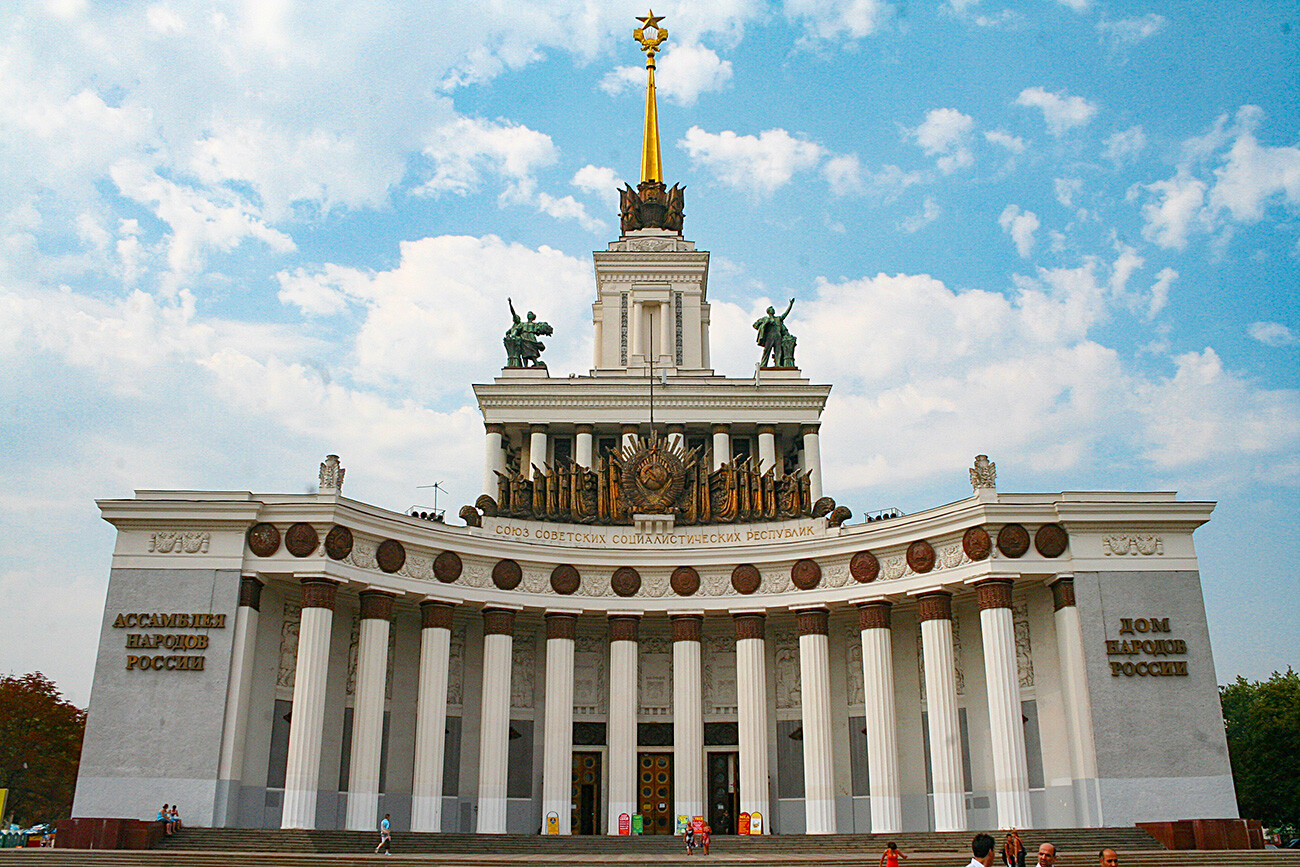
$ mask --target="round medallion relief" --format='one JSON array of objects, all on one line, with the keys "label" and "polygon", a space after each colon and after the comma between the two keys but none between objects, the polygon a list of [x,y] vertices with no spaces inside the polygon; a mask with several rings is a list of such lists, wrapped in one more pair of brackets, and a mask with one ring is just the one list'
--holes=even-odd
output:
[{"label": "round medallion relief", "polygon": [[580,574],[574,566],[562,564],[555,567],[551,574],[550,583],[553,590],[557,593],[563,595],[570,595],[576,592],[580,586]]},{"label": "round medallion relief", "polygon": [[463,565],[459,555],[451,551],[442,551],[433,561],[433,574],[440,582],[447,583],[455,582],[462,575]]},{"label": "round medallion relief", "polygon": [[736,592],[747,596],[757,591],[761,584],[761,575],[758,569],[751,564],[742,564],[734,567],[731,578],[731,583]]},{"label": "round medallion relief", "polygon": [[284,540],[286,549],[296,557],[306,557],[312,554],[317,548],[319,544],[319,537],[317,532],[311,524],[304,522],[299,522],[290,526],[285,533]]},{"label": "round medallion relief", "polygon": [[906,559],[908,566],[916,573],[923,574],[932,570],[936,561],[935,552],[931,544],[925,540],[919,540],[910,544],[907,550]]},{"label": "round medallion relief", "polygon": [[258,523],[249,528],[247,535],[247,539],[250,550],[256,555],[264,557],[273,555],[278,550],[280,543],[280,534],[277,528],[269,523]]},{"label": "round medallion relief", "polygon": [[492,581],[497,588],[504,590],[513,590],[522,582],[522,570],[518,563],[511,559],[502,559],[492,569]]},{"label": "round medallion relief", "polygon": [[1046,524],[1039,528],[1035,535],[1034,541],[1036,550],[1044,557],[1055,558],[1064,553],[1068,544],[1068,532],[1059,524]]},{"label": "round medallion relief", "polygon": [[965,553],[972,561],[979,561],[985,559],[991,554],[992,542],[987,530],[980,526],[968,528],[963,535],[962,546]]},{"label": "round medallion relief", "polygon": [[328,556],[335,560],[343,560],[352,552],[354,541],[352,531],[345,526],[335,525],[326,536],[325,543],[325,549]]},{"label": "round medallion relief", "polygon": [[1003,526],[999,531],[997,537],[997,548],[1004,555],[1011,558],[1019,558],[1027,552],[1030,544],[1030,538],[1028,532],[1022,525],[1013,523]]},{"label": "round medallion relief", "polygon": [[875,555],[868,551],[860,551],[853,555],[850,561],[849,568],[850,573],[855,580],[860,583],[870,583],[876,580],[879,574],[879,562]]},{"label": "round medallion relief", "polygon": [[816,588],[820,582],[822,573],[819,564],[813,559],[805,558],[795,562],[791,570],[791,581],[799,590],[810,590]]},{"label": "round medallion relief", "polygon": [[619,597],[629,597],[635,595],[641,587],[641,578],[637,570],[631,567],[621,567],[613,573],[611,580],[611,587]]},{"label": "round medallion relief", "polygon": [[701,582],[697,570],[688,566],[681,566],[674,570],[670,579],[670,585],[676,594],[682,596],[691,596],[699,590]]},{"label": "round medallion relief", "polygon": [[376,551],[376,561],[382,571],[389,573],[394,573],[401,569],[406,559],[406,552],[401,543],[395,540],[387,539],[380,543]]}]

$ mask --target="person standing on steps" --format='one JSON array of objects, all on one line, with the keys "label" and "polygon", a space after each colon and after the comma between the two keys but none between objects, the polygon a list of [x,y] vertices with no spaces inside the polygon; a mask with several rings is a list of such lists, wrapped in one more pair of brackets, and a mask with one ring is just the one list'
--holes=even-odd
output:
[{"label": "person standing on steps", "polygon": [[1051,843],[1041,843],[1038,849],[1037,858],[1038,867],[1053,867],[1056,863],[1056,847]]},{"label": "person standing on steps", "polygon": [[887,844],[886,850],[882,853],[878,867],[899,867],[899,861],[908,857],[898,849],[896,843],[892,841]]},{"label": "person standing on steps", "polygon": [[391,854],[391,829],[390,814],[386,813],[380,824],[380,841],[375,850],[375,854],[378,854],[381,849],[387,854]]}]

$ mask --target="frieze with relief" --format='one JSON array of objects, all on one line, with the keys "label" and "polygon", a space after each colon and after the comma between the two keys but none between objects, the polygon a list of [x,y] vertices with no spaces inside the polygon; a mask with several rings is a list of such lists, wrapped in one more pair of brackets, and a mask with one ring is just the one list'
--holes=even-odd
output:
[{"label": "frieze with relief", "polygon": [[211,533],[203,531],[158,531],[151,535],[148,549],[150,553],[162,553],[193,554],[208,553],[209,549]]},{"label": "frieze with relief", "polygon": [[1115,555],[1151,556],[1164,554],[1163,540],[1159,535],[1148,533],[1136,534],[1111,534],[1102,536],[1102,544],[1103,554],[1108,556]]}]

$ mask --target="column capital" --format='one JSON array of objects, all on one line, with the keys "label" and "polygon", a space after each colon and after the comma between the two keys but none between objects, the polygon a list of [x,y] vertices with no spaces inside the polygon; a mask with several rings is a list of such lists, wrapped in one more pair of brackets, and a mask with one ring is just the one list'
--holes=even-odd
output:
[{"label": "column capital", "polygon": [[323,608],[332,611],[335,605],[338,583],[327,579],[313,577],[301,579],[302,591],[302,607],[307,608]]},{"label": "column capital", "polygon": [[547,639],[564,639],[573,640],[576,636],[576,615],[570,613],[554,612],[546,612],[545,617]]},{"label": "column capital", "polygon": [[594,431],[594,425],[589,423],[580,423],[575,425],[575,434],[581,435],[582,434],[592,434]]},{"label": "column capital", "polygon": [[684,641],[701,641],[703,616],[692,614],[671,615],[673,642]]},{"label": "column capital", "polygon": [[444,628],[450,630],[452,626],[453,613],[455,609],[455,604],[434,600],[426,600],[420,603],[422,628]]},{"label": "column capital", "polygon": [[714,435],[721,434],[730,434],[730,424],[720,423],[714,423],[712,426],[712,432]]},{"label": "column capital", "polygon": [[1074,574],[1064,574],[1059,576],[1049,585],[1052,591],[1053,597],[1054,610],[1058,611],[1066,607],[1074,607],[1076,603],[1074,589]]},{"label": "column capital", "polygon": [[239,598],[239,606],[251,608],[256,611],[260,611],[260,599],[263,583],[259,578],[253,575],[243,575],[241,578]]},{"label": "column capital", "polygon": [[637,641],[640,618],[639,615],[613,614],[608,616],[609,641]]},{"label": "column capital", "polygon": [[625,423],[621,427],[621,433],[624,435],[633,435],[638,434],[640,429],[638,424]]},{"label": "column capital", "polygon": [[918,596],[919,608],[918,616],[921,621],[934,620],[952,620],[951,600],[952,594],[946,591],[938,590],[924,593]]},{"label": "column capital", "polygon": [[765,434],[774,436],[776,432],[776,428],[774,425],[767,424],[763,425],[758,425],[757,432],[760,436]]},{"label": "column capital", "polygon": [[810,435],[818,435],[820,426],[819,424],[805,424],[800,426],[799,435],[802,437]]},{"label": "column capital", "polygon": [[859,604],[859,625],[861,630],[879,628],[890,629],[892,624],[892,603],[883,600]]},{"label": "column capital", "polygon": [[761,640],[765,638],[765,615],[760,613],[733,614],[737,640],[757,638]]},{"label": "column capital", "polygon": [[484,624],[484,635],[498,634],[513,637],[514,625],[516,612],[510,609],[498,608],[485,608],[482,612]]},{"label": "column capital", "polygon": [[485,434],[503,434],[504,430],[504,425],[500,423],[484,423]]},{"label": "column capital", "polygon": [[666,429],[669,434],[685,434],[685,424],[669,424]]},{"label": "column capital", "polygon": [[390,592],[375,590],[366,590],[359,593],[360,605],[360,619],[378,619],[386,621],[391,619],[396,595]]},{"label": "column capital", "polygon": [[796,617],[799,635],[828,635],[828,624],[829,610],[824,608],[815,608],[796,611]]},{"label": "column capital", "polygon": [[530,434],[544,434],[548,433],[549,425],[540,423],[529,424]]},{"label": "column capital", "polygon": [[1007,578],[992,578],[979,582],[976,586],[979,610],[983,610],[1012,607],[1012,591],[1013,581]]}]

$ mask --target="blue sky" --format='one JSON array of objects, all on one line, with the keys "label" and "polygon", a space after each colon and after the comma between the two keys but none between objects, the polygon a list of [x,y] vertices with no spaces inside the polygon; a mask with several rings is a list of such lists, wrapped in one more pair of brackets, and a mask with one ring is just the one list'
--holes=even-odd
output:
[{"label": "blue sky", "polygon": [[[0,634],[0,671],[45,670],[79,703],[86,702],[114,535],[92,502],[146,488],[306,492],[325,453],[342,455],[349,495],[397,510],[428,499],[416,485],[442,481],[453,508],[477,495],[483,435],[469,385],[496,375],[509,295],[556,327],[547,355],[553,373],[586,372],[591,356],[592,252],[616,237],[615,186],[638,179],[644,72],[631,32],[641,3],[520,2],[488,12],[477,3],[45,1],[6,3],[0,18],[0,440],[6,460],[0,502],[0,590],[24,625]],[[768,303],[797,297],[791,320],[806,375],[835,385],[822,428],[828,491],[859,513],[892,506],[911,512],[968,495],[965,469],[978,452],[997,461],[1001,490],[1167,489],[1220,504],[1197,538],[1219,678],[1261,678],[1295,663],[1300,457],[1300,114],[1296,84],[1300,13],[1294,3],[1125,3],[1106,0],[792,0],[654,4],[670,34],[658,68],[666,180],[686,184],[686,235],[711,252],[712,360],[720,373],[746,375],[756,359],[749,324]]]}]

